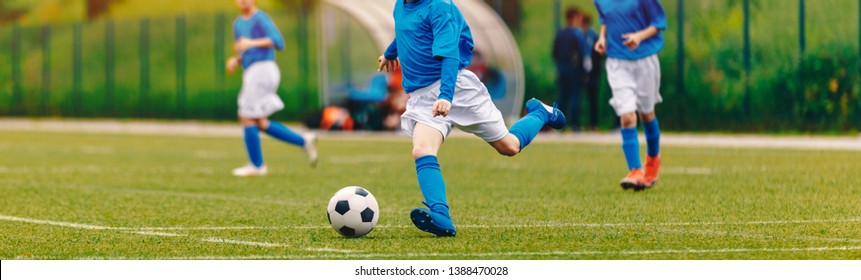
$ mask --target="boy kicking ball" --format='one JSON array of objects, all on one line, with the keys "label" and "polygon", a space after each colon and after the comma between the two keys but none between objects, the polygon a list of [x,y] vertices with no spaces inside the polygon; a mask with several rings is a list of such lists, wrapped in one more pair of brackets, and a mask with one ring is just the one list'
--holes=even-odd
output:
[{"label": "boy kicking ball", "polygon": [[[663,100],[659,92],[660,80],[660,66],[657,54],[662,48],[664,43],[661,31],[666,28],[666,19],[663,9],[658,0],[594,0],[600,16],[601,30],[594,50],[607,56],[606,67],[608,80],[613,92],[610,103],[621,120],[622,147],[630,173],[620,182],[623,188],[638,191],[653,187],[657,181],[660,164],[659,147],[660,131],[654,109],[655,105]],[[636,111],[643,122],[647,144],[647,153],[645,171],[641,165],[638,138]]]},{"label": "boy kicking ball", "polygon": [[502,155],[513,156],[521,152],[534,138],[543,126],[548,125],[556,129],[562,129],[566,123],[565,116],[557,109],[532,98],[526,104],[527,114],[509,129],[505,126],[501,112],[494,105],[486,88],[472,72],[464,69],[471,61],[474,44],[470,30],[458,8],[449,0],[405,0],[396,2],[394,10],[395,28],[395,38],[380,58],[379,70],[391,71],[400,63],[403,76],[403,87],[409,95],[406,112],[402,116],[402,129],[413,138],[412,155],[415,161],[418,180],[427,208],[416,208],[411,213],[411,219],[415,226],[421,230],[440,236],[456,236],[456,230],[446,198],[446,187],[436,155],[446,137],[455,126],[486,141]]},{"label": "boy kicking ball", "polygon": [[278,122],[267,118],[272,114],[284,108],[284,104],[277,94],[277,90],[280,82],[280,71],[275,61],[275,49],[284,50],[284,40],[280,32],[267,14],[257,8],[254,0],[235,0],[242,14],[234,21],[234,49],[237,54],[229,59],[226,66],[229,73],[233,74],[240,64],[244,70],[242,87],[238,100],[238,119],[244,130],[244,139],[250,163],[232,171],[233,175],[242,177],[251,176],[262,176],[268,173],[263,161],[259,132],[261,130],[273,137],[280,140],[303,148],[308,156],[312,166],[316,165],[317,153],[315,145],[316,139],[315,134],[300,135]]}]

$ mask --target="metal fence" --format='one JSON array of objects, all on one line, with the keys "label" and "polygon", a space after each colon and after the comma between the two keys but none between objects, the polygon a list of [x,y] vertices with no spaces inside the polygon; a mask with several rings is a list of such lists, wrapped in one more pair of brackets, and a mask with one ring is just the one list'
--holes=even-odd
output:
[{"label": "metal fence", "polygon": [[[694,1],[671,0],[661,2],[667,14],[668,28],[664,30],[665,46],[659,55],[662,65],[662,80],[661,91],[665,102],[657,107],[663,125],[676,130],[781,131],[857,131],[861,128],[861,95],[858,90],[861,77],[861,0],[822,0],[818,1],[756,0]],[[547,3],[532,3],[524,7],[527,17],[534,16],[536,11],[553,10],[552,27],[560,27],[565,7],[578,7],[596,15],[592,0],[554,0]],[[612,110],[605,104],[610,95],[609,86],[604,83],[599,99],[602,123],[606,128],[614,121]],[[553,76],[552,70],[533,66],[528,81],[541,80],[543,76]],[[552,99],[547,89],[553,85],[545,81],[546,89],[534,82],[528,86],[532,92]],[[530,31],[522,30],[519,37],[521,43],[529,42]],[[545,52],[526,60],[540,60]],[[536,49],[522,44],[521,48]]]},{"label": "metal fence", "polygon": [[[662,93],[665,102],[657,107],[664,128],[676,130],[772,131],[858,131],[861,127],[861,53],[861,0],[733,0],[701,1],[661,0],[668,17],[668,28],[664,31],[666,46],[659,55],[662,62]],[[9,61],[0,67],[0,116],[44,116],[85,117],[231,119],[235,117],[235,98],[241,84],[240,77],[228,77],[223,64],[230,53],[232,15],[218,14],[127,20],[103,20],[56,25],[34,26],[13,25],[0,27],[0,61]],[[319,109],[316,36],[320,36],[314,11],[292,10],[288,12],[269,12],[287,40],[287,50],[276,55],[283,74],[280,93],[287,107],[274,117],[294,120]],[[527,97],[538,97],[550,101],[556,98],[555,73],[550,53],[553,32],[560,26],[562,11],[567,6],[578,6],[595,15],[593,0],[520,1],[520,20],[513,30],[524,58]],[[597,98],[601,128],[611,128],[615,121],[612,110],[606,103],[611,94],[605,82]],[[501,10],[505,1],[490,1],[491,6]],[[584,104],[581,115],[585,118],[588,109]]]},{"label": "metal fence", "polygon": [[[0,28],[0,45],[8,47],[9,66],[0,68],[0,115],[11,116],[118,117],[162,118],[235,119],[237,93],[241,84],[241,77],[229,77],[225,70],[225,62],[232,49],[232,20],[225,14],[210,15],[187,15],[165,18],[145,18],[137,20],[105,20],[58,25],[28,26],[13,25]],[[309,108],[317,108],[314,55],[310,45],[312,28],[308,13],[296,11],[292,13],[273,13],[272,17],[289,43],[286,51],[276,54],[276,61],[281,65],[285,78],[279,91],[287,104],[280,117],[299,118]]]}]

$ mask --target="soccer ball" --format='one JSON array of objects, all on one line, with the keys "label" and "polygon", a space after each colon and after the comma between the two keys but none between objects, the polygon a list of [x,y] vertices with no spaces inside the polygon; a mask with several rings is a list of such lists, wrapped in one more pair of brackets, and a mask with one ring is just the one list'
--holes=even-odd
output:
[{"label": "soccer ball", "polygon": [[379,216],[379,206],[374,196],[364,188],[355,186],[349,186],[340,190],[330,199],[327,210],[327,217],[332,228],[344,236],[354,238],[361,237],[369,233],[377,223]]}]

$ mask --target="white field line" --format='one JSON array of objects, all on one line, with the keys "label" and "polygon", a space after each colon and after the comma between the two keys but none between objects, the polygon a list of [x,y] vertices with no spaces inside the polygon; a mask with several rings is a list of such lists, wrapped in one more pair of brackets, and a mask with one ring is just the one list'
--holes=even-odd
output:
[{"label": "white field line", "polygon": [[[179,122],[129,121],[103,120],[39,120],[16,118],[0,118],[0,130],[21,131],[32,131],[127,134],[140,135],[174,135],[196,137],[241,137],[241,131],[236,124],[225,124],[187,121]],[[749,134],[724,135],[708,134],[663,133],[661,141],[661,145],[672,146],[748,148],[768,148],[822,150],[844,150],[861,151],[861,135],[854,137],[788,136],[773,136]],[[593,144],[617,144],[621,141],[617,133],[605,132],[603,133],[544,133],[535,140],[539,142],[588,143]],[[410,138],[399,132],[337,132],[317,131],[323,139],[346,139],[352,141],[384,141],[409,142]],[[479,139],[469,134],[456,130],[449,137]],[[289,126],[298,131],[308,131],[302,127]],[[641,143],[645,143],[641,134]]]},{"label": "white field line", "polygon": [[[589,255],[611,255],[615,254],[628,255],[663,254],[693,254],[716,253],[749,252],[784,252],[807,251],[847,251],[861,250],[861,246],[845,247],[774,248],[735,248],[713,249],[696,249],[680,250],[676,249],[660,250],[626,251],[558,251],[536,252],[503,252],[471,253],[436,253],[364,254],[355,251],[327,248],[305,248],[301,250],[320,252],[337,252],[345,254],[333,255],[308,255],[304,256],[292,255],[226,256],[204,256],[184,258],[186,259],[276,259],[313,258],[321,259],[340,258],[428,257],[482,257],[505,256],[566,256]],[[58,226],[82,229],[95,230],[121,230],[135,234],[182,237],[188,237],[188,235],[156,232],[150,231],[131,231],[121,228],[45,220],[33,219],[0,215],[1,220]],[[849,219],[845,220],[808,220],[786,221],[761,221],[737,223],[653,223],[650,225],[703,225],[726,224],[775,224],[808,223],[849,222],[859,222],[861,219]],[[291,247],[287,244],[247,241],[209,237],[197,240],[204,242],[220,243],[267,247]],[[603,224],[607,225],[645,225],[643,224]],[[582,224],[586,225],[602,225],[600,224]]]},{"label": "white field line", "polygon": [[[778,252],[806,252],[829,251],[854,251],[861,250],[861,246],[839,246],[837,247],[812,247],[790,248],[730,248],[708,249],[678,249],[644,250],[600,251],[531,251],[468,253],[354,253],[321,255],[317,254],[311,255],[236,255],[214,256],[168,257],[159,257],[159,259],[174,260],[243,260],[248,259],[252,260],[259,259],[350,259],[373,258],[428,258],[432,257],[453,258],[471,257],[478,258],[513,257],[548,256],[595,256],[618,255],[659,255],[682,254],[700,254],[733,253]],[[92,259],[92,256],[85,259]]]},{"label": "white field line", "polygon": [[[699,226],[722,225],[758,225],[791,224],[820,223],[861,223],[861,218],[855,219],[802,220],[781,220],[759,221],[733,222],[674,222],[652,223],[557,223],[535,224],[512,224],[484,225],[472,224],[458,225],[458,228],[476,228],[480,229],[495,228],[564,228],[587,227],[638,227]],[[112,227],[98,226],[92,229],[131,231],[205,231],[236,230],[291,230],[314,229],[327,229],[331,226],[323,224],[324,225],[271,226],[211,226],[189,227],[178,226],[172,227]],[[379,225],[375,228],[412,228],[412,225]],[[5,218],[9,216],[0,216],[0,220],[12,220]],[[8,217],[18,219],[24,219],[26,218]],[[43,221],[39,220],[26,219],[32,221]]]},{"label": "white field line", "polygon": [[262,242],[246,241],[218,238],[209,237],[211,238],[204,238],[200,240],[202,241],[216,243],[221,243],[234,244],[245,245],[265,247],[291,247],[291,245],[287,244],[276,243]]},{"label": "white field line", "polygon": [[133,231],[132,233],[136,234],[145,235],[164,236],[175,237],[179,237],[188,236],[185,234],[178,234],[165,232],[147,231]]},{"label": "white field line", "polygon": [[36,224],[52,225],[57,226],[75,228],[81,229],[98,230],[111,230],[115,228],[105,226],[91,225],[85,224],[64,222],[45,220],[33,219],[18,217],[0,215],[0,220],[20,222]]},{"label": "white field line", "polygon": [[681,234],[694,234],[711,236],[738,237],[749,239],[774,239],[778,238],[785,239],[791,239],[811,241],[845,242],[854,243],[861,243],[861,239],[841,238],[828,238],[809,236],[779,236],[760,234],[754,234],[736,233],[723,231],[707,230],[684,230],[664,229],[660,229],[657,231],[663,232]]},{"label": "white field line", "polygon": [[[29,223],[34,224],[48,225],[91,230],[118,230],[125,232],[141,235],[173,237],[191,237],[187,234],[180,234],[143,230],[137,230],[129,228],[122,228],[74,223],[25,218],[0,215],[0,220]],[[265,247],[291,247],[292,245],[287,244],[249,241],[226,239],[211,237],[198,239],[198,241],[214,243],[220,243],[252,246]],[[348,253],[357,252],[354,250],[347,250],[328,248],[308,247],[300,249],[305,251],[326,252],[335,252]]]},{"label": "white field line", "polygon": [[[457,257],[477,257],[481,258],[498,257],[560,256],[615,255],[649,255],[672,254],[703,254],[728,253],[775,252],[808,252],[831,251],[854,251],[861,250],[861,246],[840,246],[836,247],[812,247],[790,248],[731,248],[709,249],[680,249],[646,250],[602,251],[535,251],[529,252],[525,251],[503,252],[469,253],[351,253],[322,255],[318,254],[310,255],[230,255],[218,256],[214,255],[204,256],[176,257],[160,257],[157,259],[170,260],[246,260],[269,259],[347,259],[370,258],[400,258]],[[124,259],[124,256],[114,257],[91,257],[78,258],[82,260]],[[20,256],[15,259],[41,259],[41,257],[27,256]]]}]

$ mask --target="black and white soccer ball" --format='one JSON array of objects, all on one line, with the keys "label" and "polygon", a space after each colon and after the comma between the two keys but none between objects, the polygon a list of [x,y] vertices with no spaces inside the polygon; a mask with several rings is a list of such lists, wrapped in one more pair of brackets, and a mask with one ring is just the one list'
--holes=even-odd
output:
[{"label": "black and white soccer ball", "polygon": [[338,232],[344,236],[354,238],[363,236],[369,233],[375,226],[379,218],[379,206],[374,196],[364,188],[355,186],[349,186],[340,190],[330,199],[327,210],[327,217],[331,226]]}]

